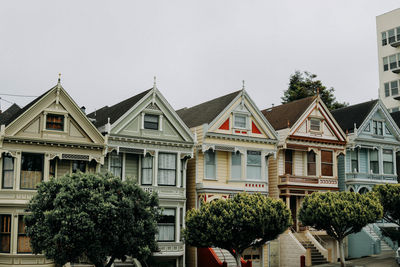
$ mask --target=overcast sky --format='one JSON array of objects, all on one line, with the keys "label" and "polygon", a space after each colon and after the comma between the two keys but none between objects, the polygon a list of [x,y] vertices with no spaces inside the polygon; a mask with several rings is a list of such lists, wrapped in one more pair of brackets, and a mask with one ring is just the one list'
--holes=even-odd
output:
[{"label": "overcast sky", "polygon": [[[62,85],[80,106],[85,105],[89,112],[106,105],[112,105],[151,87],[156,75],[158,88],[174,108],[189,107],[242,88],[242,80],[246,80],[246,89],[260,109],[279,104],[284,91],[288,85],[289,77],[296,70],[306,70],[316,74],[326,86],[335,88],[337,100],[355,104],[378,97],[378,67],[376,35],[376,16],[399,7],[400,2],[396,0],[369,1],[365,0],[240,0],[211,0],[191,1],[187,0],[99,1],[13,1],[3,0],[0,4],[0,93],[7,94],[39,95],[56,84],[59,72],[62,72]],[[0,96],[5,100],[24,105],[33,99],[7,96]],[[1,108],[6,109],[10,104],[2,99]]]}]

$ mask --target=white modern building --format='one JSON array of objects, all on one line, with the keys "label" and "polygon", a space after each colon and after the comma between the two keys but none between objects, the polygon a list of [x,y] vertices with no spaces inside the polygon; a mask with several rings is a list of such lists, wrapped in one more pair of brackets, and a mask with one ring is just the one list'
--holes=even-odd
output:
[{"label": "white modern building", "polygon": [[400,74],[400,8],[399,8],[383,14],[376,17],[378,53],[379,71],[379,97],[383,102],[390,112],[400,111],[400,96],[399,92]]}]

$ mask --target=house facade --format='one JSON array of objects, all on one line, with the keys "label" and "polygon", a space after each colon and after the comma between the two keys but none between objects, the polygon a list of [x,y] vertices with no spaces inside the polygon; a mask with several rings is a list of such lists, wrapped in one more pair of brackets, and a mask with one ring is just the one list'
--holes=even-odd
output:
[{"label": "house facade", "polygon": [[96,126],[105,136],[107,140],[107,155],[101,168],[101,172],[110,172],[124,180],[131,179],[137,181],[140,186],[149,193],[156,192],[159,198],[160,204],[163,209],[161,219],[158,224],[159,232],[157,238],[160,251],[153,254],[151,266],[176,267],[183,266],[184,260],[185,246],[181,237],[181,230],[184,225],[184,221],[186,209],[186,168],[188,159],[192,157],[194,141],[192,133],[183,122],[157,88],[154,87],[110,107],[106,106],[88,115]]},{"label": "house facade", "polygon": [[[189,160],[187,171],[187,209],[199,208],[202,203],[211,201],[215,199],[227,199],[240,192],[258,192],[268,196],[268,161],[275,156],[276,151],[277,135],[272,127],[261,113],[244,89],[239,91],[214,99],[190,108],[184,108],[176,112],[190,128],[196,137],[196,144],[194,150],[194,157]],[[244,252],[244,260],[253,259],[253,267],[263,266],[266,259],[264,255],[265,248],[255,249],[250,248]],[[198,265],[199,259],[195,248],[189,247],[187,251],[187,257],[186,266],[194,267]],[[229,254],[217,248],[218,257],[233,257]]]},{"label": "house facade", "polygon": [[[304,253],[307,241],[313,242],[316,247],[321,247],[320,252],[324,257],[324,261],[332,261],[337,252],[335,244],[324,232],[309,231],[301,225],[297,218],[298,211],[305,196],[314,192],[338,191],[338,156],[345,153],[346,143],[346,136],[321,99],[319,95],[317,95],[267,109],[261,111],[278,133],[279,137],[278,150],[276,159],[271,159],[269,163],[269,188],[270,196],[274,198],[281,198],[292,212],[293,224],[292,233],[282,239],[287,240],[281,243],[281,264],[289,264],[296,259],[290,257],[297,254],[293,253],[294,246],[300,254]],[[328,248],[332,249],[333,256],[328,260]],[[313,258],[313,264],[322,263]]]},{"label": "house facade", "polygon": [[99,172],[100,166],[104,161],[105,143],[104,138],[87,118],[84,113],[62,87],[59,80],[58,84],[22,108],[14,104],[0,115],[0,154],[1,158],[0,171],[1,178],[0,199],[0,266],[54,266],[54,264],[41,255],[35,255],[31,253],[29,239],[26,235],[23,217],[26,213],[27,204],[36,191],[36,185],[42,181],[46,181],[53,177],[60,177],[67,173],[79,171],[86,172]]},{"label": "house facade", "polygon": [[[399,128],[389,113],[386,107],[380,99],[370,101],[335,110],[332,114],[340,125],[348,134],[348,141],[346,149],[346,156],[340,156],[338,160],[339,188],[342,191],[348,191],[357,192],[362,194],[371,191],[374,185],[379,184],[392,184],[397,183],[397,172],[396,153],[400,148],[400,132]],[[382,250],[390,250],[392,244],[387,244],[379,229],[378,225],[372,224],[364,228],[360,233],[348,236],[348,251],[349,257],[355,258],[378,253]],[[380,222],[379,226],[390,226]],[[375,238],[378,237],[383,240]]]}]

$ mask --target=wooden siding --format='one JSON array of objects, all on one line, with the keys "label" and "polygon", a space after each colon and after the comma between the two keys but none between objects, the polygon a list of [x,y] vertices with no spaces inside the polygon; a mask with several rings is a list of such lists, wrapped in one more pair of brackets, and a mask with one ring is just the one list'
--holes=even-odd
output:
[{"label": "wooden siding", "polygon": [[368,166],[368,150],[364,148],[362,148],[361,150],[360,148],[359,159],[359,172],[362,173],[369,173]]},{"label": "wooden siding", "polygon": [[278,162],[278,175],[283,175],[284,173],[284,150],[279,150],[277,158]]},{"label": "wooden siding", "polygon": [[230,167],[230,163],[229,161],[230,157],[229,156],[230,152],[218,151],[216,151],[217,171],[217,179],[219,183],[223,183],[225,184],[229,178],[230,174],[229,171]]},{"label": "wooden siding", "polygon": [[135,154],[126,153],[125,156],[125,179],[133,179],[134,181],[138,181],[138,171],[139,159],[139,155]]},{"label": "wooden siding", "polygon": [[278,199],[279,197],[278,178],[278,172],[277,168],[278,164],[278,159],[276,159],[270,158],[269,162],[268,171],[268,175],[269,179],[268,183],[269,189],[269,196],[273,198]]}]

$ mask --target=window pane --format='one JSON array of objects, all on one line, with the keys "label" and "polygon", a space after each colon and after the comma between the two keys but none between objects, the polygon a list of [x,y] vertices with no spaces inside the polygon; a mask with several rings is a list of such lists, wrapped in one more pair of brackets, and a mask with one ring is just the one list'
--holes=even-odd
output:
[{"label": "window pane", "polygon": [[158,130],[159,117],[160,116],[156,115],[145,114],[144,117],[144,127],[145,129],[149,129]]},{"label": "window pane", "polygon": [[387,45],[387,41],[386,32],[382,32],[381,35],[382,33],[382,46],[383,46]]},{"label": "window pane", "polygon": [[80,161],[74,160],[72,163],[72,172],[75,173],[79,171],[85,173],[86,171],[86,161]]},{"label": "window pane", "polygon": [[311,119],[310,122],[310,129],[316,131],[320,131],[320,120],[318,119]]},{"label": "window pane", "polygon": [[388,57],[384,57],[383,60],[383,65],[384,71],[387,71],[389,68],[388,61]]},{"label": "window pane", "polygon": [[11,230],[11,215],[0,215],[0,252],[5,253],[9,253],[10,251]]},{"label": "window pane", "polygon": [[383,152],[383,163],[384,173],[387,174],[393,174],[393,154],[392,150],[386,149],[384,149]]},{"label": "window pane", "polygon": [[238,151],[237,153],[232,153],[231,156],[232,160],[231,177],[232,178],[240,179],[241,177],[241,155]]},{"label": "window pane", "polygon": [[398,82],[397,80],[395,81],[390,82],[391,87],[391,91],[392,95],[397,95],[398,93]]},{"label": "window pane", "polygon": [[146,185],[150,185],[152,184],[153,176],[153,172],[152,168],[153,162],[153,157],[149,156],[145,156],[147,157],[142,157],[141,166],[142,164],[141,175],[141,184]]},{"label": "window pane", "polygon": [[378,151],[376,150],[370,150],[370,160],[374,161],[378,161]]},{"label": "window pane", "polygon": [[389,41],[389,43],[391,43],[395,42],[395,31],[396,30],[392,29],[388,31]]},{"label": "window pane", "polygon": [[3,175],[2,188],[7,189],[11,189],[13,188],[14,176],[14,161],[13,157],[3,154]]},{"label": "window pane", "polygon": [[122,156],[123,158],[122,153],[117,153],[116,151],[112,151],[109,155],[110,155],[110,172],[116,177],[122,177]]},{"label": "window pane", "polygon": [[314,152],[313,151],[309,151],[307,154],[307,171],[308,175],[316,175],[316,156]]},{"label": "window pane", "polygon": [[160,220],[159,220],[158,224],[159,232],[156,238],[157,238],[158,241],[174,241],[175,239],[175,209],[164,209],[161,214]]},{"label": "window pane", "polygon": [[206,173],[206,178],[216,178],[216,162],[215,152],[210,150],[205,152]]},{"label": "window pane", "polygon": [[390,57],[389,55],[390,69],[394,69],[398,67],[397,66],[396,55],[391,55]]},{"label": "window pane", "polygon": [[52,130],[56,130],[63,131],[64,129],[64,115],[48,114],[46,116],[46,129]]},{"label": "window pane", "polygon": [[158,162],[158,184],[161,185],[176,185],[176,159],[177,155],[173,154],[159,153]]},{"label": "window pane", "polygon": [[292,174],[292,150],[287,149],[286,151],[285,149],[285,174]]},{"label": "window pane", "polygon": [[23,189],[35,189],[37,184],[42,181],[43,177],[43,155],[41,154],[22,153],[21,162],[21,167],[20,188]]},{"label": "window pane", "polygon": [[328,151],[322,150],[321,153],[321,161],[325,163],[332,163],[333,161],[333,155],[332,151]]},{"label": "window pane", "polygon": [[332,151],[326,151],[322,150],[321,153],[321,172],[322,176],[333,176],[333,155]]},{"label": "window pane", "polygon": [[26,226],[23,220],[23,216],[21,215],[19,216],[18,217],[18,233],[17,252],[20,253],[32,253],[32,251],[30,245],[30,238],[26,235],[25,226]]},{"label": "window pane", "polygon": [[247,179],[253,179],[257,180],[261,179],[261,152],[259,151],[247,151]]},{"label": "window pane", "polygon": [[235,119],[234,124],[235,127],[244,128],[246,128],[246,116],[242,115],[235,115]]},{"label": "window pane", "polygon": [[386,97],[390,96],[390,92],[389,83],[385,83],[384,85],[385,93],[385,97]]}]

